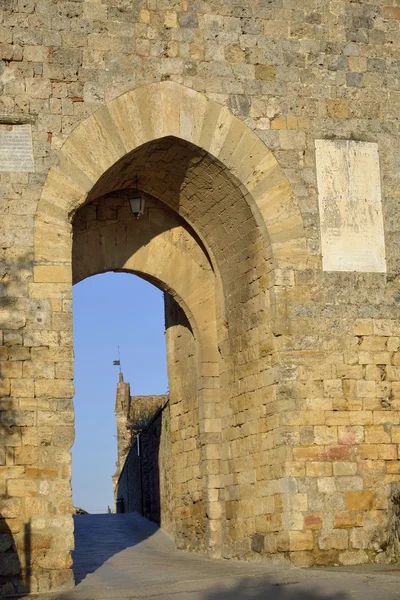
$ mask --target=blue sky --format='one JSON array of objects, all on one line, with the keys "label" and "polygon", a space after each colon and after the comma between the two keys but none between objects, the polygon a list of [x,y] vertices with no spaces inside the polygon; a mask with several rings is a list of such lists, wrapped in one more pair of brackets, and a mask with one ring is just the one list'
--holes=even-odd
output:
[{"label": "blue sky", "polygon": [[116,429],[114,409],[118,369],[112,362],[118,358],[118,344],[121,352],[121,363],[125,381],[130,381],[132,394],[165,394],[168,387],[166,367],[163,294],[157,288],[136,276],[123,273],[107,273],[89,278],[75,285],[73,291],[74,341],[75,359],[75,443],[73,449],[73,465],[72,480],[74,505],[91,512],[105,512],[108,505],[113,506],[113,497],[111,477],[115,470],[116,452]]}]

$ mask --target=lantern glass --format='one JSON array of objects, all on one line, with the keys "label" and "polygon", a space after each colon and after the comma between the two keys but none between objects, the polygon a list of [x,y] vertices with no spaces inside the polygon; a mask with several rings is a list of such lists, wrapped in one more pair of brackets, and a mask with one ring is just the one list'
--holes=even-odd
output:
[{"label": "lantern glass", "polygon": [[130,205],[133,215],[137,217],[138,218],[143,215],[144,211],[144,200],[142,196],[139,191],[134,191],[130,197],[129,200]]}]

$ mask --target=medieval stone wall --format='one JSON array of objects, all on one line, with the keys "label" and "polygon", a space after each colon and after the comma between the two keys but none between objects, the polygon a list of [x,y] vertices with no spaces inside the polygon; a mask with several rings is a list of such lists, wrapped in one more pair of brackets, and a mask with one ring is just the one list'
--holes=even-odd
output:
[{"label": "medieval stone wall", "polygon": [[117,428],[117,452],[116,471],[112,477],[115,493],[115,502],[117,493],[116,489],[117,483],[131,447],[137,434],[148,426],[158,409],[164,405],[168,399],[168,395],[138,396],[130,396],[130,384],[123,381],[123,376],[120,372],[120,380],[117,386],[115,409],[116,422]]},{"label": "medieval stone wall", "polygon": [[[0,427],[0,525],[5,534],[8,571],[0,573],[1,592],[58,589],[72,585],[70,552],[73,545],[70,480],[70,448],[73,441],[73,371],[71,300],[72,281],[104,270],[135,268],[170,293],[185,313],[193,331],[200,448],[192,448],[195,432],[179,434],[178,415],[171,401],[171,430],[182,447],[199,454],[199,471],[185,463],[183,487],[197,489],[199,472],[206,525],[203,545],[211,555],[270,558],[302,565],[387,560],[391,558],[389,500],[399,478],[399,228],[396,216],[399,193],[400,15],[396,0],[328,1],[254,0],[250,2],[178,0],[103,1],[3,0],[0,15],[0,133],[23,123],[32,125],[34,170],[0,170],[0,318],[1,332]],[[315,140],[358,140],[379,145],[387,273],[323,270]],[[105,242],[100,231],[82,234],[81,254],[72,255],[72,216],[85,205],[114,191],[133,188],[139,177],[141,191],[163,202],[182,219],[178,235],[161,227],[140,238],[124,208],[105,217]]]},{"label": "medieval stone wall", "polygon": [[120,371],[119,380],[117,386],[115,406],[114,410],[116,418],[117,452],[116,471],[112,477],[114,489],[125,460],[131,441],[131,433],[127,427],[127,415],[130,408],[130,384],[123,381],[123,375]]},{"label": "medieval stone wall", "polygon": [[201,469],[202,458],[201,454],[200,417],[198,383],[198,352],[192,329],[184,312],[169,294],[164,294],[167,353],[167,362],[170,391],[170,424],[173,461],[173,472],[164,474],[167,481],[172,475],[173,487],[173,533],[178,548],[187,550],[204,552],[206,548],[206,520],[204,499],[207,495],[204,485]]},{"label": "medieval stone wall", "polygon": [[147,518],[161,525],[168,532],[173,534],[175,530],[175,524],[173,512],[174,497],[173,484],[173,472],[171,448],[169,409],[168,405],[164,405],[160,410],[156,411],[152,420],[131,445],[116,485],[116,498],[123,502],[124,512],[137,512]]}]

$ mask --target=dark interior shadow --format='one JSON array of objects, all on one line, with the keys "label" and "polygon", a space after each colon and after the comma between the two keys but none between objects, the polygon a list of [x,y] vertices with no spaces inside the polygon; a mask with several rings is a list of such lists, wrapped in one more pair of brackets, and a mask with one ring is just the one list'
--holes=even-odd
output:
[{"label": "dark interior shadow", "polygon": [[23,561],[25,565],[25,569],[22,568],[17,552],[14,538],[5,518],[0,513],[0,596],[14,595],[20,593],[28,593],[30,590],[30,558],[31,546],[30,523],[26,523],[22,532],[23,540]]},{"label": "dark interior shadow", "polygon": [[[72,554],[73,558],[73,569],[76,586],[83,581],[87,575],[94,572],[110,558],[124,549],[137,545],[155,533],[159,527],[154,523],[144,523],[139,519],[135,519],[135,515],[131,515],[128,521],[126,515],[114,514],[100,514],[98,515],[74,515],[75,537],[75,549]],[[113,520],[113,526],[109,528],[110,520]]]}]

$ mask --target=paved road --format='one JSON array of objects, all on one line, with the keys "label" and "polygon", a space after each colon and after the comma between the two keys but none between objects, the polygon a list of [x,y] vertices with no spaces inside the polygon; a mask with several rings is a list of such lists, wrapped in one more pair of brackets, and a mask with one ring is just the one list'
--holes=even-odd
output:
[{"label": "paved road", "polygon": [[134,514],[121,515],[93,515],[76,517],[76,546],[74,561],[77,586],[69,593],[40,595],[40,600],[123,600],[146,599],[181,600],[348,600],[389,600],[400,599],[400,566],[364,567],[333,569],[301,569],[223,560],[213,560],[176,550],[168,536],[154,525]]}]

